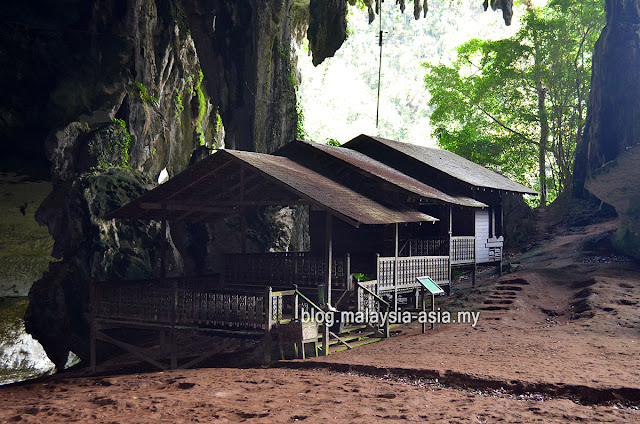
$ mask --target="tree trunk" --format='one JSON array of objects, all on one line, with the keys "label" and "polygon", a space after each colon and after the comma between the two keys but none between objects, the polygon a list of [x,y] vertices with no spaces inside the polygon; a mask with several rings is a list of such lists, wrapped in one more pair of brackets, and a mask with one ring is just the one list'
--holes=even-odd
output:
[{"label": "tree trunk", "polygon": [[540,207],[545,208],[547,201],[546,170],[546,158],[547,144],[549,136],[549,126],[546,107],[546,88],[544,88],[540,79],[538,79],[536,83],[536,88],[538,100],[538,110],[540,121],[540,129],[539,152],[538,158],[539,170],[539,181],[540,203]]}]

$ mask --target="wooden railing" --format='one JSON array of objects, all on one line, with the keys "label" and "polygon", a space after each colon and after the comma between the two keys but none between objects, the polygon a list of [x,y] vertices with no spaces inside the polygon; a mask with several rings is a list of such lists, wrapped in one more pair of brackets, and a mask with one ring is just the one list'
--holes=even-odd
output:
[{"label": "wooden railing", "polygon": [[377,280],[370,280],[372,281],[360,282],[356,282],[357,307],[357,311],[367,314],[371,312],[379,312],[381,307],[373,294],[377,293]]},{"label": "wooden railing", "polygon": [[[273,291],[270,286],[265,289],[237,289],[231,290],[215,287],[213,278],[199,277],[201,278],[179,278],[124,281],[110,281],[92,282],[91,287],[91,367],[95,370],[95,347],[96,339],[105,340],[123,346],[128,346],[100,333],[101,328],[122,327],[129,326],[173,330],[177,328],[187,328],[199,330],[223,330],[228,332],[241,331],[264,332],[265,342],[265,361],[270,361],[271,345],[271,333],[273,328],[299,318],[302,310],[313,311],[322,311],[318,306],[306,297],[297,289],[281,291]],[[323,325],[323,340],[328,340],[328,327]],[[328,355],[328,343],[323,343],[323,353]],[[153,364],[163,367],[158,361],[144,357]],[[171,367],[175,367],[174,359]]]},{"label": "wooden railing", "polygon": [[401,247],[399,252],[400,256],[444,256],[449,255],[449,241],[448,237],[439,237],[437,238],[415,239],[408,239],[400,243]]},{"label": "wooden railing", "polygon": [[452,264],[471,264],[475,262],[475,236],[453,236],[451,239],[451,248],[450,255]]},{"label": "wooden railing", "polygon": [[[358,302],[357,304],[358,312],[364,313],[368,316],[373,313],[384,312],[389,312],[391,309],[391,305],[379,296],[376,294],[377,288],[377,281],[373,280],[372,281],[360,282],[359,281],[355,282]],[[381,330],[383,337],[390,338],[390,319],[388,314],[385,320],[379,326],[377,330]]]},{"label": "wooden railing", "polygon": [[414,256],[412,257],[399,257],[397,264],[398,268],[397,273],[397,285],[394,285],[395,263],[395,258],[391,257],[377,257],[377,289],[378,293],[394,291],[409,291],[419,287],[419,282],[415,279],[420,276],[430,276],[433,281],[439,284],[449,285],[449,256]]},{"label": "wooden railing", "polygon": [[[311,256],[309,252],[280,252],[278,253],[237,254],[228,254],[224,256],[224,272],[223,277],[225,283],[236,283],[268,286],[290,286],[296,284],[302,287],[316,287],[325,283],[327,272],[327,266],[325,258]],[[346,290],[350,281],[350,260],[348,255],[333,258],[332,269],[332,287]]]},{"label": "wooden railing", "polygon": [[199,325],[218,328],[241,329],[264,329],[267,306],[265,302],[266,292],[253,290],[231,291],[217,288],[208,277],[191,278],[152,279],[146,280],[94,282],[92,286],[92,314],[94,319],[164,325]]}]

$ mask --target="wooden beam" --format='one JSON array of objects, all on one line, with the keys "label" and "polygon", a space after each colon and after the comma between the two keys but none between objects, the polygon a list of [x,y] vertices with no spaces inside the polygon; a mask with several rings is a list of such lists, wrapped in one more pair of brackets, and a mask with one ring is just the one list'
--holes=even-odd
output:
[{"label": "wooden beam", "polygon": [[217,207],[211,206],[199,206],[183,204],[168,204],[146,203],[141,203],[140,206],[142,208],[152,210],[159,210],[163,209],[169,211],[177,211],[198,212],[221,213],[225,213],[232,214],[239,213],[238,211],[232,208]]},{"label": "wooden beam", "polygon": [[115,339],[101,332],[96,331],[96,337],[97,339],[114,345],[124,350],[133,354],[143,360],[163,370],[167,370],[169,368],[167,366],[155,360],[148,355],[144,349],[138,347]]},{"label": "wooden beam", "polygon": [[452,242],[452,206],[449,206],[449,258],[448,263],[449,261],[448,270],[449,290],[451,290],[452,278],[452,247],[453,249]]},{"label": "wooden beam", "polygon": [[394,283],[394,311],[397,311],[398,307],[398,303],[397,299],[398,291],[397,287],[398,283],[398,267],[399,245],[399,230],[398,223],[394,223],[394,241],[395,245],[394,252],[394,277],[393,275]]},{"label": "wooden beam", "polygon": [[161,223],[161,268],[160,273],[161,271],[160,277],[163,281],[166,277],[166,249],[167,251],[166,241],[167,219],[163,216]]},{"label": "wooden beam", "polygon": [[[259,175],[255,173],[245,178],[245,179],[244,183],[246,187],[246,184],[260,177]],[[232,193],[237,189],[239,188],[243,185],[239,182],[229,188],[227,192]],[[205,196],[209,194],[210,192],[214,191],[214,188],[218,188],[219,187],[215,187],[213,188],[208,190],[200,194],[201,196]],[[222,197],[224,193],[219,193],[212,199],[218,199]]]},{"label": "wooden beam", "polygon": [[213,170],[205,174],[199,178],[195,180],[170,195],[165,199],[169,199],[181,193],[205,179],[211,176],[217,177],[214,175],[234,162],[229,161],[224,163]]},{"label": "wooden beam", "polygon": [[247,206],[281,206],[310,205],[309,201],[300,199],[294,200],[283,199],[281,200],[263,200],[213,201],[181,201],[178,203],[151,203],[147,202],[139,204],[142,209],[158,210],[163,208],[163,204],[166,205],[166,210],[191,211],[209,210],[213,208],[222,209],[226,207],[227,210],[233,210],[234,207]]},{"label": "wooden beam", "polygon": [[329,334],[334,337],[340,342],[346,346],[347,346],[348,349],[353,349],[353,346],[352,346],[344,340],[334,333],[330,331],[329,330]]},{"label": "wooden beam", "polygon": [[326,214],[325,223],[325,227],[326,235],[325,233],[326,247],[327,266],[326,285],[326,300],[327,304],[331,305],[331,296],[332,274],[332,259],[333,253],[332,249],[333,245],[332,230],[332,215],[328,210],[324,213]]}]

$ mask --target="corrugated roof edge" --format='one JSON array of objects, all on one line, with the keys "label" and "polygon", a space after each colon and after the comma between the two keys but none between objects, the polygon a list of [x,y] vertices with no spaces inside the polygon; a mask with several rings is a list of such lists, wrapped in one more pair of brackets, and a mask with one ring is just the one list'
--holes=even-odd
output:
[{"label": "corrugated roof edge", "polygon": [[287,150],[296,145],[301,145],[311,148],[335,158],[350,166],[416,195],[423,198],[432,199],[443,203],[469,207],[483,208],[489,206],[479,201],[468,197],[450,195],[426,184],[387,165],[355,150],[341,147],[322,144],[299,139],[284,146],[273,154],[286,156]]},{"label": "corrugated roof edge", "polygon": [[[392,210],[383,205],[333,181],[295,162],[283,157],[257,153],[231,150],[220,150],[170,179],[165,183],[158,186],[134,200],[106,215],[103,219],[138,219],[142,217],[150,219],[157,219],[162,216],[149,216],[157,211],[151,212],[142,208],[141,203],[150,198],[157,202],[157,197],[170,196],[199,178],[213,171],[206,168],[222,158],[223,159],[242,162],[275,180],[280,184],[303,195],[315,203],[332,211],[339,219],[342,214],[349,221],[358,222],[362,224],[379,224],[399,222],[435,221],[439,220],[416,210]],[[346,191],[349,196],[361,198],[363,202],[367,203],[370,209],[375,209],[380,216],[376,218],[372,212],[364,213],[357,213],[335,204],[325,204],[322,200],[331,200],[331,196],[327,199],[316,199],[316,193],[300,191],[300,183],[296,184],[294,180],[286,181],[278,177],[278,172],[288,169],[298,168],[306,174],[314,174],[314,178],[331,182],[337,190]],[[246,159],[251,157],[259,158],[263,161],[274,163],[278,162],[279,171],[275,173],[263,170]]]},{"label": "corrugated roof edge", "polygon": [[[343,144],[346,148],[349,143],[360,141],[365,138],[370,139],[402,153],[412,157],[428,166],[432,167],[452,177],[471,185],[481,188],[486,188],[523,194],[540,195],[537,191],[531,189],[499,173],[484,167],[461,156],[447,150],[434,148],[401,142],[380,137],[362,134]],[[417,152],[421,151],[424,154],[433,153],[446,155],[466,166],[474,168],[478,173],[482,173],[499,179],[500,184],[482,184],[462,178],[454,173],[452,173],[450,169],[439,167],[435,164],[426,162],[423,158],[416,157],[417,155],[406,152],[410,149]]]}]

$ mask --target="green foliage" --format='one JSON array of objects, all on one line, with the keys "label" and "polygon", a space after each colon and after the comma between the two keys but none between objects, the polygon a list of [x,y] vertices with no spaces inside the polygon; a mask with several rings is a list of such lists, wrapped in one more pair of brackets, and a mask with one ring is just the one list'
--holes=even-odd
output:
[{"label": "green foliage", "polygon": [[181,94],[177,89],[175,90],[176,94],[176,110],[175,115],[178,122],[180,125],[180,113],[185,110],[182,101]]},{"label": "green foliage", "polygon": [[488,24],[471,24],[478,20],[482,8],[452,8],[450,2],[430,2],[427,19],[416,21],[413,16],[413,5],[407,2],[407,9],[403,15],[394,4],[388,1],[383,3],[382,14],[382,27],[384,34],[380,99],[380,123],[376,128],[376,108],[378,89],[378,71],[380,51],[378,44],[378,20],[369,26],[367,8],[350,7],[348,14],[348,29],[350,36],[333,57],[314,67],[306,54],[308,45],[302,45],[297,64],[304,77],[300,84],[298,98],[305,111],[305,129],[313,141],[334,138],[343,142],[363,133],[420,144],[431,144],[429,117],[433,108],[429,103],[429,94],[423,88],[424,69],[420,65],[422,61],[440,58],[446,61],[453,57],[452,48],[473,34],[477,37],[487,34],[493,37],[514,32],[512,27],[505,27],[500,15],[496,14],[494,21]]},{"label": "green foliage", "polygon": [[202,70],[199,70],[193,90],[196,92],[196,96],[198,103],[198,113],[195,124],[196,128],[196,133],[198,134],[200,141],[200,145],[205,145],[206,143],[204,136],[202,125],[202,122],[205,116],[207,107],[207,103],[205,95],[202,89],[202,84],[204,77]]},{"label": "green foliage", "polygon": [[192,86],[192,77],[193,76],[189,75],[186,80],[185,83],[185,89],[187,93],[187,94],[191,95],[193,91]]},{"label": "green foliage", "polygon": [[337,146],[337,147],[341,146],[341,143],[338,141],[332,138],[330,138],[326,140],[325,144],[332,146]]},{"label": "green foliage", "polygon": [[117,138],[116,141],[118,147],[122,155],[122,162],[120,165],[124,167],[129,167],[129,153],[131,141],[131,135],[127,129],[125,121],[121,119],[115,119],[111,121],[121,126],[122,136]]},{"label": "green foliage", "polygon": [[89,153],[95,158],[98,168],[105,169],[111,167],[129,167],[129,155],[131,140],[131,135],[127,129],[125,121],[121,119],[113,119],[111,123],[100,128],[91,133],[91,137],[88,143]]},{"label": "green foliage", "polygon": [[354,278],[356,278],[359,282],[363,282],[370,281],[375,279],[375,277],[374,275],[359,273],[356,273],[352,274]]},{"label": "green foliage", "polygon": [[306,140],[309,136],[307,132],[304,127],[304,111],[302,106],[300,102],[296,102],[295,108],[296,114],[296,135],[298,139]]},{"label": "green foliage", "polygon": [[149,95],[146,87],[140,82],[136,81],[135,84],[138,89],[138,91],[139,97],[142,102],[146,104],[151,103],[154,105],[158,105],[158,101],[156,97]]},{"label": "green foliage", "polygon": [[531,184],[537,176],[539,191],[547,185],[551,200],[570,185],[572,164],[577,141],[581,138],[590,80],[591,51],[604,22],[602,1],[553,0],[547,7],[540,9],[528,7],[521,30],[513,37],[499,41],[471,40],[456,49],[457,59],[450,65],[423,64],[427,70],[425,85],[432,97],[430,103],[436,107],[431,116],[432,131],[441,147],[455,152],[485,166],[490,167],[522,182]]},{"label": "green foliage", "polygon": [[216,133],[218,133],[222,127],[223,123],[222,124],[222,119],[218,111],[216,111],[216,120],[215,129]]}]

